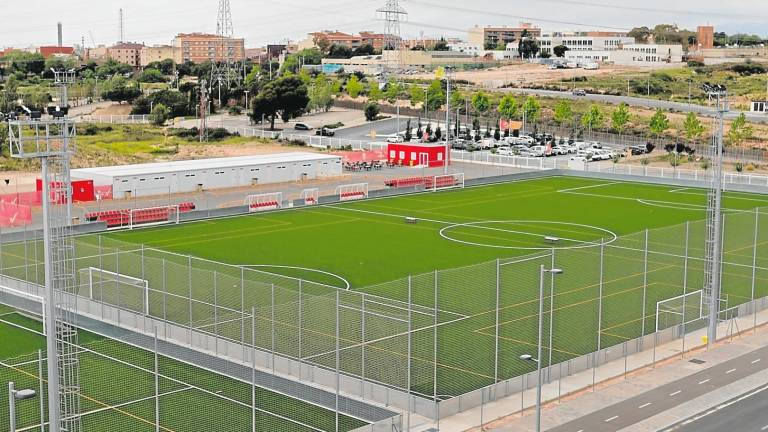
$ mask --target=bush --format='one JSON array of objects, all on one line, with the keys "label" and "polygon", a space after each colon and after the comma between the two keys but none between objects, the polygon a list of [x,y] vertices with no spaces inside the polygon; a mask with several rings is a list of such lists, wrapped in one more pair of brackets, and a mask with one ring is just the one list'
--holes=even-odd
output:
[{"label": "bush", "polygon": [[747,76],[766,73],[766,68],[762,65],[757,63],[745,62],[747,63],[737,64],[732,66],[731,70],[743,76]]},{"label": "bush", "polygon": [[366,121],[373,121],[377,119],[380,112],[380,106],[376,103],[370,102],[365,104],[364,108],[364,112]]},{"label": "bush", "polygon": [[705,159],[700,162],[700,167],[704,170],[706,170],[710,168],[711,166],[710,161]]},{"label": "bush", "polygon": [[738,173],[739,173],[743,172],[744,168],[743,164],[740,161],[738,164],[737,162],[735,168]]},{"label": "bush", "polygon": [[233,116],[237,116],[242,114],[243,110],[243,108],[239,106],[231,106],[228,110],[229,115]]},{"label": "bush", "polygon": [[687,66],[693,68],[704,67],[705,65],[704,63],[699,61],[694,60],[690,60],[687,62]]}]

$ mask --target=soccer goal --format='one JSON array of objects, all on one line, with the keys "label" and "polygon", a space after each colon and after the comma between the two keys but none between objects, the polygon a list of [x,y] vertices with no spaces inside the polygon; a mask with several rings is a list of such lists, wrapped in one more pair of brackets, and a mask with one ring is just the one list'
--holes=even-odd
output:
[{"label": "soccer goal", "polygon": [[81,295],[86,295],[89,299],[112,305],[147,315],[149,314],[149,284],[147,280],[94,267],[87,267],[79,270],[81,288]]},{"label": "soccer goal", "polygon": [[283,208],[283,196],[281,192],[277,192],[275,193],[270,193],[250,195],[246,198],[245,203],[248,206],[249,212],[258,212]]},{"label": "soccer goal", "polygon": [[339,201],[347,201],[363,199],[368,198],[369,194],[369,187],[368,183],[363,183],[359,184],[342,185],[336,188],[336,193],[339,197]]},{"label": "soccer goal", "polygon": [[679,325],[688,324],[706,317],[703,292],[702,290],[696,291],[657,302],[656,311],[656,331],[662,330]]},{"label": "soccer goal", "polygon": [[457,174],[452,174],[436,176],[430,181],[428,181],[426,185],[429,190],[435,191],[458,188],[465,188],[465,176],[462,172]]},{"label": "soccer goal", "polygon": [[[0,291],[5,292],[14,296],[23,298],[31,301],[34,303],[39,303],[40,307],[40,312],[35,311],[31,312],[26,310],[24,311],[19,310],[22,315],[25,315],[29,312],[35,320],[39,318],[42,323],[42,335],[46,337],[47,320],[48,318],[45,297],[32,294],[19,290],[14,289],[7,287],[0,287]],[[27,327],[19,325],[16,326],[27,329]]]},{"label": "soccer goal", "polygon": [[128,225],[130,230],[137,226],[153,224],[160,224],[171,223],[178,224],[180,220],[179,217],[180,211],[178,205],[165,206],[134,209],[128,210]]},{"label": "soccer goal", "polygon": [[300,199],[303,201],[304,205],[317,205],[319,201],[319,189],[314,188],[312,189],[306,189],[301,192]]}]

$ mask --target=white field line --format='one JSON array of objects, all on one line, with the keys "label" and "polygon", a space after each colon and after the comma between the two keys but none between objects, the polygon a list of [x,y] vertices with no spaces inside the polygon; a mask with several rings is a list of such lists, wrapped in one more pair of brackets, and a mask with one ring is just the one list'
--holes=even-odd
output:
[{"label": "white field line", "polygon": [[[411,309],[412,313],[415,313],[431,317],[434,317],[435,313],[435,309],[419,305],[412,304]],[[366,297],[365,302],[383,306],[395,309],[398,309],[407,313],[408,309],[407,304],[404,306],[395,305],[377,301],[368,299]],[[453,315],[461,318],[465,318],[469,316],[459,313],[442,309],[438,309],[436,313],[443,313]],[[421,312],[413,307],[422,308],[420,309],[424,310],[428,312]]]},{"label": "white field line", "polygon": [[[724,198],[728,199],[759,202],[768,204],[768,200],[764,199],[750,197],[756,195],[750,193],[733,191],[729,191]],[[683,188],[671,190],[668,192],[680,194],[697,196],[706,197],[706,192],[688,192],[696,189],[689,188]],[[734,195],[739,195],[737,194],[749,195],[749,197],[745,196],[731,196]]]},{"label": "white field line", "polygon": [[[378,313],[373,312],[366,310],[366,315],[370,315],[395,321],[402,323],[407,323],[408,321],[407,319],[397,318]],[[344,309],[351,310],[362,313],[362,309],[357,308],[340,304],[339,307]]]},{"label": "white field line", "polygon": [[0,322],[8,325],[14,327],[34,333],[41,336],[44,336],[44,333],[38,331],[18,324],[1,319],[0,318]]},{"label": "white field line", "polygon": [[239,322],[243,321],[247,318],[250,318],[250,315],[243,315],[241,318],[237,318],[214,322],[209,324],[203,324],[196,327],[192,326],[193,330],[199,330],[212,327],[214,328],[218,326],[224,325],[235,322]]},{"label": "white field line", "polygon": [[[707,206],[695,204],[688,204],[675,202],[627,197],[611,195],[606,195],[578,192],[572,192],[568,191],[562,193],[600,198],[615,199],[637,202],[647,205],[662,207],[666,207],[680,210],[697,211],[706,209]],[[752,213],[754,210],[745,210],[724,208],[723,210],[726,211],[741,213]],[[687,207],[680,207],[682,206],[689,206]]]},{"label": "white field line", "polygon": [[557,192],[566,193],[574,191],[588,189],[608,186],[623,183],[621,182],[610,182],[608,183],[604,183],[598,184],[579,187],[563,189],[557,191]]}]

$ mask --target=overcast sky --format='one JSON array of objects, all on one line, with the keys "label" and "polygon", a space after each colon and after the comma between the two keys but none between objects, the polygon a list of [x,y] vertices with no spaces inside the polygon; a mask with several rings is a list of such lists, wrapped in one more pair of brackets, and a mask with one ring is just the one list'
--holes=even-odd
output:
[{"label": "overcast sky", "polygon": [[[755,33],[768,38],[768,0],[687,0],[675,2],[668,0],[474,0],[403,0],[401,4],[409,13],[408,20],[401,28],[404,37],[457,36],[466,37],[467,29],[476,24],[515,25],[522,20],[531,21],[546,30],[627,29],[635,26],[674,23],[692,29],[701,24],[714,24],[717,31]],[[0,47],[56,44],[56,21],[64,24],[64,44],[69,45],[79,43],[83,36],[87,46],[113,43],[119,39],[118,10],[124,8],[126,40],[151,44],[168,44],[176,33],[198,31],[215,32],[218,0],[75,0],[61,1],[45,0],[40,2],[2,1],[3,24],[0,28]],[[383,23],[377,19],[376,10],[386,0],[275,0],[269,1],[231,0],[236,36],[245,37],[247,47],[300,39],[310,31],[326,29],[356,32],[362,30],[383,31]]]}]

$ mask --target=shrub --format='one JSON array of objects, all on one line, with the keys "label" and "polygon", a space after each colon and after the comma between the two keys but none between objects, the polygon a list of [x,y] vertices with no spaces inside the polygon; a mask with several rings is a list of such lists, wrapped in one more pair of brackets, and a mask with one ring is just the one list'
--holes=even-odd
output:
[{"label": "shrub", "polygon": [[737,162],[735,167],[736,171],[740,173],[743,172],[744,168],[743,164],[740,161],[738,164]]}]

